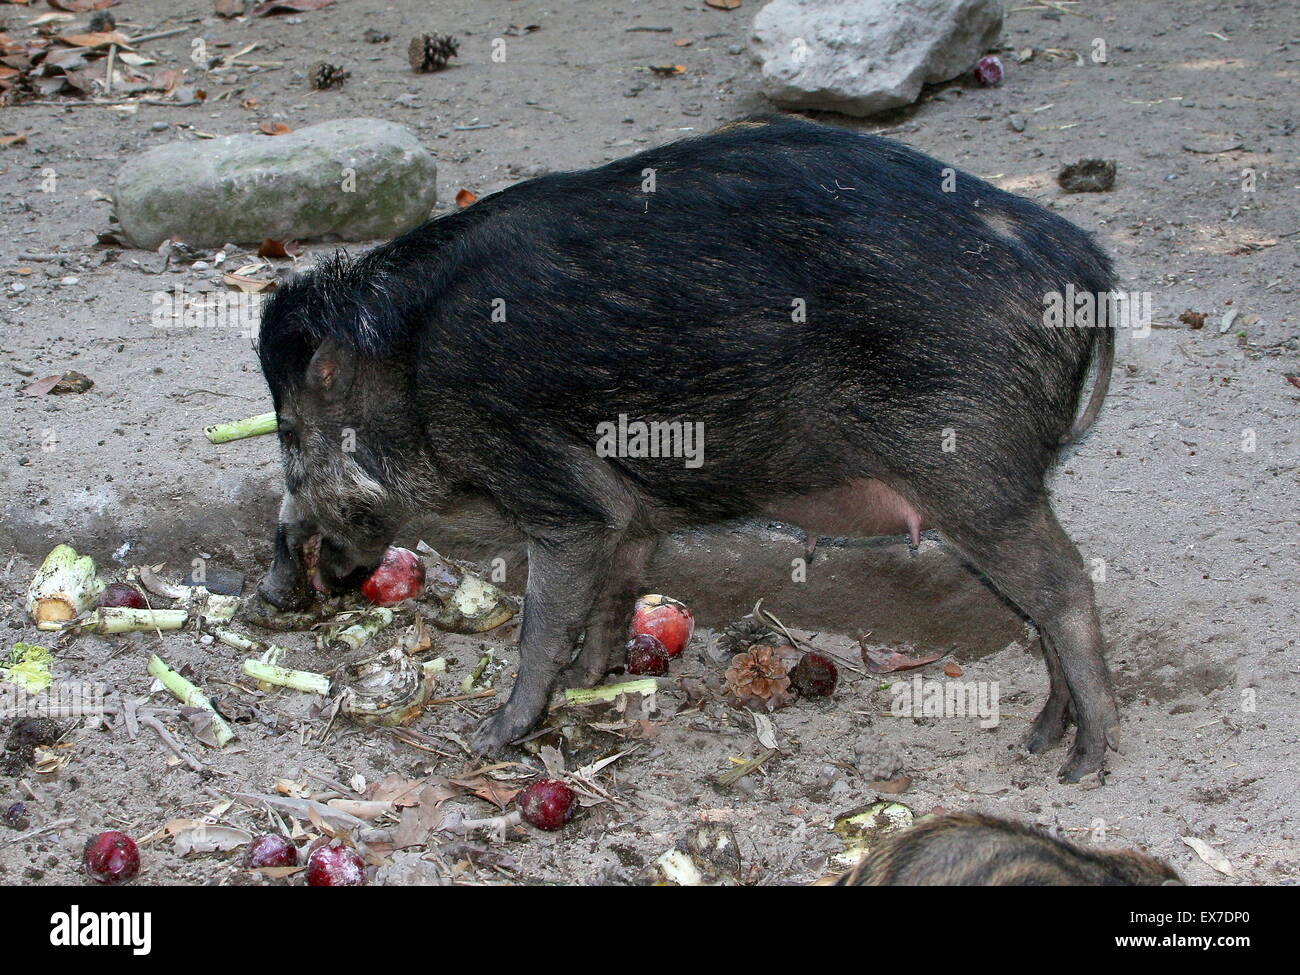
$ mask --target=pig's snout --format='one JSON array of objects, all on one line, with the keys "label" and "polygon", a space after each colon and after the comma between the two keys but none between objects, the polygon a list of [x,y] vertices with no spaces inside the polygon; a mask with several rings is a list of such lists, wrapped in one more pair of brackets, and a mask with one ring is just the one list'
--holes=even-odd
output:
[{"label": "pig's snout", "polygon": [[311,578],[312,584],[327,592],[335,594],[359,588],[378,566],[387,547],[386,543],[361,549],[346,541],[323,535],[319,540],[319,545]]}]

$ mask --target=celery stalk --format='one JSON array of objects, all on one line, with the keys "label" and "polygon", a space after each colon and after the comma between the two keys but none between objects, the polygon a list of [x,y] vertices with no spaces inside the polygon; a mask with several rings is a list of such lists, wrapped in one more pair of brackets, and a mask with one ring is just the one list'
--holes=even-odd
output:
[{"label": "celery stalk", "polygon": [[158,655],[150,655],[147,671],[151,676],[161,681],[172,694],[185,705],[210,711],[212,718],[212,729],[219,747],[223,747],[235,737],[235,733],[224,719],[218,714],[208,698],[199,689],[178,673],[170,668]]},{"label": "celery stalk", "polygon": [[328,695],[330,690],[330,679],[322,674],[285,668],[248,658],[243,664],[244,674],[257,680],[261,683],[286,687],[295,690],[323,695]]},{"label": "celery stalk", "polygon": [[572,688],[564,690],[566,703],[582,705],[615,700],[619,695],[628,693],[653,694],[658,690],[657,680],[653,678],[644,679],[607,685],[590,689]]},{"label": "celery stalk", "polygon": [[268,412],[240,420],[212,425],[204,429],[205,436],[213,444],[220,444],[236,440],[269,434],[276,431],[278,424],[275,412]]}]

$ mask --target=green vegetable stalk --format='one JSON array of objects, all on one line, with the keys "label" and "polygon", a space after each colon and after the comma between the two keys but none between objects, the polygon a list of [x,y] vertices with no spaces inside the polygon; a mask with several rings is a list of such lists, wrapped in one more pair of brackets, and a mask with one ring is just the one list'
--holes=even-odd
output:
[{"label": "green vegetable stalk", "polygon": [[148,664],[148,674],[161,681],[168,690],[185,705],[200,708],[210,712],[212,716],[212,728],[217,745],[224,748],[236,735],[225,720],[218,714],[208,698],[199,689],[170,667],[156,655],[151,655]]},{"label": "green vegetable stalk", "polygon": [[96,577],[95,563],[90,556],[79,556],[71,546],[61,543],[50,551],[30,584],[27,596],[27,608],[39,630],[55,630],[60,628],[60,624],[74,618],[91,607],[105,588],[105,584]]},{"label": "green vegetable stalk", "polygon": [[326,648],[336,651],[357,650],[381,630],[392,623],[394,617],[392,611],[383,607],[377,607],[368,611],[355,623],[346,627],[338,626],[332,627],[324,634],[323,643]]},{"label": "green vegetable stalk", "polygon": [[619,695],[631,693],[644,694],[654,694],[659,687],[655,678],[645,678],[645,679],[601,686],[590,689],[573,688],[565,690],[566,703],[582,705],[615,700]]},{"label": "green vegetable stalk", "polygon": [[257,680],[263,684],[287,687],[294,690],[323,695],[328,695],[330,691],[330,679],[322,674],[285,668],[253,659],[244,660],[243,669],[244,674]]},{"label": "green vegetable stalk", "polygon": [[241,439],[274,433],[278,425],[276,413],[270,412],[235,421],[208,426],[204,430],[205,435],[212,444],[220,444]]},{"label": "green vegetable stalk", "polygon": [[187,611],[179,609],[138,609],[127,607],[101,607],[87,617],[79,626],[82,631],[103,635],[156,630],[165,631],[182,629],[191,616]]}]

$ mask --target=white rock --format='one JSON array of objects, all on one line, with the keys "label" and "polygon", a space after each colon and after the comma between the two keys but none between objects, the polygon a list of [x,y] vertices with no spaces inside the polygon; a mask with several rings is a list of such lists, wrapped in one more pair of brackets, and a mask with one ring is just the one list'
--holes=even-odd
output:
[{"label": "white rock", "polygon": [[832,110],[855,116],[864,116],[913,103],[924,85],[948,81],[971,69],[980,56],[996,43],[1002,24],[1003,10],[1000,0],[772,0],[756,14],[751,40],[752,51],[761,65],[762,84],[766,96],[782,107]]}]

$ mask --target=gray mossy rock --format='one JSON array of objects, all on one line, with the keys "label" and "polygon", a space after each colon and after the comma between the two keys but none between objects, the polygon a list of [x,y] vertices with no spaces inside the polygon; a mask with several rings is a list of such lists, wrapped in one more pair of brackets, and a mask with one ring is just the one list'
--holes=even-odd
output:
[{"label": "gray mossy rock", "polygon": [[967,71],[998,40],[1004,14],[1000,0],[772,0],[756,14],[751,40],[752,50],[761,67],[763,91],[776,104],[787,108],[831,110],[854,116],[867,116],[914,102],[924,85],[948,81]]},{"label": "gray mossy rock", "polygon": [[217,247],[227,242],[254,243],[267,238],[305,240],[334,234],[340,240],[359,241],[389,238],[425,221],[436,201],[436,162],[408,128],[379,119],[357,118],[320,123],[282,136],[236,135],[200,142],[181,142],[152,149],[127,162],[117,176],[114,197],[116,215],[127,238],[136,246],[153,250],[172,235],[196,247]]}]

